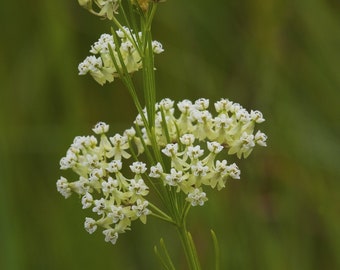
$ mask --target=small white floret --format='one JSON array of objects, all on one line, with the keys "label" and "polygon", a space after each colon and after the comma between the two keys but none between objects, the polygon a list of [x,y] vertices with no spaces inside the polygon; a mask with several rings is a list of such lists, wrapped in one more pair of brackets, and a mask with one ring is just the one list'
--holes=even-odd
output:
[{"label": "small white floret", "polygon": [[186,200],[191,203],[192,206],[196,206],[198,205],[203,206],[205,201],[207,201],[206,193],[197,188],[195,188],[192,192],[188,193],[187,199]]},{"label": "small white floret", "polygon": [[201,149],[199,145],[195,145],[197,146],[189,146],[188,149],[187,153],[190,158],[193,159],[197,159],[203,155],[204,154],[204,150]]},{"label": "small white floret", "polygon": [[250,116],[251,120],[255,121],[257,123],[261,123],[265,121],[264,117],[263,119],[263,115],[260,111],[256,110],[255,111],[251,110]]},{"label": "small white floret", "polygon": [[144,196],[148,194],[148,187],[143,180],[144,179],[140,179],[137,181],[134,179],[133,178],[130,182],[129,191],[131,191],[138,195],[140,195]]},{"label": "small white floret", "polygon": [[226,169],[228,174],[234,179],[240,179],[240,173],[241,173],[238,167],[234,162],[233,164],[229,165]]},{"label": "small white floret", "polygon": [[118,238],[118,234],[114,229],[110,228],[111,229],[107,229],[103,231],[103,233],[105,236],[105,241],[108,242],[112,242],[110,243],[115,244]]},{"label": "small white floret", "polygon": [[158,178],[161,177],[162,172],[163,174],[163,169],[160,163],[158,163],[154,166],[150,167],[150,172],[149,176],[154,178]]},{"label": "small white floret", "polygon": [[130,164],[130,168],[132,172],[139,175],[140,174],[144,174],[147,169],[146,164],[142,162],[134,162],[131,166]]},{"label": "small white floret", "polygon": [[201,98],[195,101],[195,105],[194,105],[197,110],[201,111],[206,110],[209,106],[209,99]]},{"label": "small white floret", "polygon": [[192,165],[191,168],[192,171],[195,176],[199,176],[202,177],[206,175],[209,171],[209,167],[205,165],[204,166],[200,160],[196,165]]},{"label": "small white floret", "polygon": [[87,217],[85,219],[84,226],[85,230],[89,233],[91,234],[95,232],[97,228],[97,224],[95,220],[91,218]]},{"label": "small white floret", "polygon": [[191,101],[186,99],[185,100],[178,102],[177,105],[180,111],[185,114],[190,114],[190,113],[194,108],[194,107]]},{"label": "small white floret", "polygon": [[258,132],[255,135],[255,141],[258,145],[266,147],[264,146],[267,146],[266,142],[267,138],[267,137],[268,136],[260,131],[256,131]]},{"label": "small white floret", "polygon": [[194,143],[195,139],[195,136],[192,134],[185,134],[181,136],[180,139],[180,140],[183,145],[190,146]]},{"label": "small white floret", "polygon": [[155,54],[159,54],[163,52],[164,52],[164,50],[162,44],[158,41],[154,40],[156,41],[152,41],[152,47],[153,51]]},{"label": "small white floret", "polygon": [[151,213],[149,209],[147,209],[148,203],[148,201],[139,199],[137,199],[136,204],[131,207],[131,211],[132,209],[135,213],[137,217],[141,217],[143,215],[147,215]]},{"label": "small white floret", "polygon": [[220,143],[216,142],[207,142],[207,146],[209,151],[215,154],[217,154],[223,150],[223,146]]},{"label": "small white floret", "polygon": [[82,209],[86,209],[92,206],[93,202],[93,198],[91,194],[87,192],[86,193],[82,198],[81,203],[82,201]]},{"label": "small white floret", "polygon": [[107,182],[105,181],[102,182],[102,190],[104,194],[108,194],[114,192],[119,185],[119,183],[117,179],[113,179],[112,177],[109,177]]},{"label": "small white floret", "polygon": [[103,134],[107,132],[108,132],[109,128],[109,125],[105,124],[107,123],[102,122],[98,122],[92,130],[97,134]]},{"label": "small white floret", "polygon": [[98,200],[94,200],[95,207],[93,207],[92,211],[98,213],[96,214],[100,215],[104,214],[104,212],[106,208],[106,202],[104,198],[102,198]]},{"label": "small white floret", "polygon": [[71,188],[70,189],[69,184],[66,178],[62,177],[60,177],[56,184],[58,192],[60,193],[66,198],[70,197],[72,193]]},{"label": "small white floret", "polygon": [[163,150],[162,148],[162,152],[167,156],[170,157],[175,156],[178,152],[178,144],[176,143],[174,144],[167,144],[165,148]]},{"label": "small white floret", "polygon": [[116,173],[122,169],[122,161],[120,160],[112,160],[111,162],[107,164],[107,166],[106,170],[111,173]]}]

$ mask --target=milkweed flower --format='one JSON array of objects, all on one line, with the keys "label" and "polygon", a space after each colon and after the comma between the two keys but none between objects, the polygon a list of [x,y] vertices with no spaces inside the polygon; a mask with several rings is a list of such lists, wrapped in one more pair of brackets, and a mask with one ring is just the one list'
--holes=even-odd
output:
[{"label": "milkweed flower", "polygon": [[93,14],[102,17],[107,18],[111,20],[118,11],[120,1],[118,0],[78,0],[79,5],[88,10]]},{"label": "milkweed flower", "polygon": [[70,182],[64,177],[60,177],[56,184],[59,192],[66,198],[70,197],[72,193],[76,193],[80,195],[83,209],[92,209],[92,212],[96,214],[99,218],[88,217],[85,219],[84,228],[91,234],[95,232],[99,226],[105,229],[103,233],[107,242],[116,243],[119,234],[129,230],[132,221],[139,219],[145,224],[146,218],[151,212],[147,207],[148,203],[144,197],[149,193],[149,189],[143,179],[143,175],[147,170],[146,164],[141,162],[135,162],[130,165],[131,173],[130,177],[126,176],[121,172],[123,165],[122,158],[128,159],[131,156],[125,151],[128,148],[126,142],[127,138],[118,134],[108,140],[106,134],[110,128],[105,122],[100,122],[93,127],[93,132],[98,136],[100,136],[99,140],[93,136],[77,136],[67,151],[66,156],[61,159],[60,168],[63,170],[71,169],[79,176],[78,180]]},{"label": "milkweed flower", "polygon": [[[138,160],[148,147],[153,147],[141,115],[137,116],[133,127],[127,129],[121,134],[117,133],[113,136],[108,136],[109,126],[103,122],[97,123],[92,130],[96,135],[82,136],[77,136],[60,162],[60,170],[72,170],[79,176],[73,181],[69,181],[64,177],[60,177],[56,184],[58,191],[67,199],[74,193],[80,194],[82,209],[91,209],[97,218],[87,217],[84,224],[85,230],[91,233],[102,227],[105,241],[115,244],[120,234],[130,230],[132,222],[138,219],[145,224],[152,210],[148,209],[149,203],[146,197],[149,193],[148,181],[153,181],[177,192],[181,192],[185,194],[187,202],[194,206],[202,206],[208,200],[205,189],[210,188],[220,190],[226,187],[228,179],[240,179],[241,172],[236,163],[229,164],[225,158],[221,159],[223,155],[235,155],[239,158],[247,158],[251,153],[256,145],[266,146],[267,135],[259,130],[255,130],[256,125],[265,122],[262,113],[258,111],[249,112],[240,105],[225,99],[215,102],[213,111],[209,110],[210,100],[201,98],[193,102],[188,100],[176,102],[166,97],[155,105],[155,130],[154,135],[161,152],[163,163],[170,165],[165,167],[159,162],[149,164]],[[143,111],[147,120],[146,110]],[[95,50],[101,50],[97,45]]]},{"label": "milkweed flower", "polygon": [[[119,44],[115,44],[113,35],[105,33],[101,35],[99,39],[91,47],[90,52],[92,55],[86,57],[78,66],[79,75],[84,75],[89,74],[93,77],[95,81],[102,85],[108,82],[113,82],[115,77],[119,77],[119,73],[115,64],[115,62],[120,70],[123,64],[129,74],[140,70],[143,66],[142,59],[138,49],[136,34],[130,29],[124,26],[120,29],[117,29],[116,33],[119,40]],[[164,50],[162,44],[158,41],[152,41],[152,46],[154,54],[161,54]],[[123,60],[122,64],[119,55],[120,54]],[[138,33],[141,39],[142,35],[141,32]],[[112,50],[112,56],[110,50]]]}]

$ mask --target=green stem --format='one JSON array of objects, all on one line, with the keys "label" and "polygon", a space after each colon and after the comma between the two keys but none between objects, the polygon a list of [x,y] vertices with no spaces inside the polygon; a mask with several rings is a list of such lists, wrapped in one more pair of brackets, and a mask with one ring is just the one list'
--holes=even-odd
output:
[{"label": "green stem", "polygon": [[158,214],[154,213],[152,214],[155,216],[163,220],[173,224],[176,224],[170,216],[169,216],[153,204],[150,201],[149,203],[150,207],[154,210],[158,212]]},{"label": "green stem", "polygon": [[199,270],[201,269],[196,250],[190,234],[187,230],[186,228],[186,224],[183,220],[183,223],[178,226],[177,227],[177,231],[181,241],[185,254],[188,265],[190,270]]},{"label": "green stem", "polygon": [[[139,126],[136,125],[136,132],[141,138],[147,158],[151,164],[155,164],[155,161],[160,162],[164,169],[164,164],[155,132],[156,94],[155,69],[154,66],[154,55],[152,45],[151,25],[156,11],[157,4],[150,2],[150,8],[145,14],[140,12],[141,18],[141,27],[142,37],[140,38],[137,33],[136,38],[125,30],[114,16],[113,23],[124,32],[127,37],[137,50],[141,58],[143,66],[142,70],[143,74],[143,85],[144,99],[147,115],[145,116],[133,82],[131,76],[128,72],[119,49],[117,51],[118,59],[116,59],[112,47],[109,48],[112,59],[116,69],[129,92],[143,121],[151,146],[150,152],[142,136]],[[175,188],[170,188],[160,187],[161,191],[155,186],[154,187],[158,192],[168,211],[167,214],[154,205],[150,203],[154,216],[176,226],[178,234],[182,244],[188,265],[190,270],[199,270],[201,269],[195,246],[191,236],[186,227],[186,219],[191,205],[180,195],[178,195]],[[128,16],[122,8],[122,13],[129,28],[131,27]],[[112,28],[112,34],[116,45],[119,44],[116,32]],[[172,269],[174,268],[171,260],[167,257],[166,264]],[[129,15],[133,17],[131,3],[129,3]],[[167,141],[170,142],[169,132],[165,129]],[[132,21],[134,30],[137,28],[136,21]],[[162,119],[164,123],[166,122],[164,113],[162,110]],[[133,156],[137,159],[137,154]]]}]

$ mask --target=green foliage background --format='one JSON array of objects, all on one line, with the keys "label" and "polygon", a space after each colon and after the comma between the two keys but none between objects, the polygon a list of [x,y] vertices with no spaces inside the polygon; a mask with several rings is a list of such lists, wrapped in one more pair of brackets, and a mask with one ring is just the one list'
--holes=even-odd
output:
[{"label": "green foliage background", "polygon": [[[275,0],[183,1],[169,0],[159,7],[154,26],[154,38],[163,42],[166,52],[156,58],[158,98],[169,97],[176,100],[206,97],[214,101],[222,97],[226,97],[247,107],[262,110],[267,121],[259,128],[269,135],[268,147],[256,149],[248,159],[239,162],[243,180],[230,182],[225,191],[209,193],[209,202],[202,208],[196,208],[191,212],[189,225],[199,249],[205,269],[211,269],[211,255],[212,243],[209,233],[210,227],[214,229],[220,241],[223,269],[256,269],[281,270],[340,269],[340,71],[340,2],[335,0],[303,0],[295,1]],[[89,236],[83,228],[83,221],[87,213],[81,209],[79,200],[74,196],[65,201],[57,192],[54,184],[60,175],[59,161],[76,135],[89,135],[92,127],[99,119],[111,124],[111,132],[120,132],[129,126],[136,113],[133,104],[120,82],[101,87],[90,78],[77,76],[77,64],[87,56],[90,46],[102,32],[109,32],[109,24],[98,19],[79,7],[76,0],[37,1],[0,1],[1,40],[0,52],[0,269],[161,269],[153,254],[153,246],[163,237],[181,269],[185,269],[182,252],[172,227],[150,218],[146,226],[136,222],[129,233],[121,236],[116,246],[105,243],[100,232]]]}]

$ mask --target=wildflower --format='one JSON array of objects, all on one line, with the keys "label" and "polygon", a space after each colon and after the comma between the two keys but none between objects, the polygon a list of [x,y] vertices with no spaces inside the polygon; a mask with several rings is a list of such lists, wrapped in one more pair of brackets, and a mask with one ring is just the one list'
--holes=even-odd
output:
[{"label": "wildflower", "polygon": [[96,214],[100,215],[104,214],[104,212],[106,208],[106,200],[103,198],[102,198],[98,200],[94,200],[95,207],[93,207],[92,211],[98,213]]},{"label": "wildflower", "polygon": [[[248,112],[239,104],[223,99],[215,103],[216,115],[209,111],[209,99],[198,99],[194,103],[188,100],[180,101],[176,104],[172,99],[165,98],[155,105],[155,139],[165,157],[164,163],[169,164],[163,167],[159,161],[149,169],[148,176],[155,178],[166,186],[173,187],[176,192],[183,192],[186,196],[186,201],[193,206],[202,206],[208,199],[204,190],[207,186],[220,190],[225,187],[228,178],[240,179],[240,170],[235,163],[228,164],[226,160],[217,160],[218,155],[224,151],[231,155],[235,154],[238,158],[247,157],[256,145],[266,146],[267,135],[260,131],[255,131],[255,125],[264,121],[262,114],[258,111]],[[148,208],[149,203],[145,198],[149,192],[149,188],[142,177],[147,171],[148,164],[137,160],[129,164],[133,177],[126,177],[123,173],[124,162],[129,161],[133,154],[135,159],[144,152],[146,147],[151,147],[151,141],[144,125],[143,118],[139,114],[134,122],[139,129],[138,134],[134,128],[126,129],[122,135],[118,133],[111,137],[106,137],[110,126],[103,122],[99,122],[94,126],[93,131],[100,139],[93,135],[75,137],[66,154],[60,161],[60,169],[64,170],[71,169],[80,177],[77,181],[69,182],[62,176],[57,182],[57,189],[66,199],[74,192],[80,195],[83,209],[92,208],[92,212],[99,215],[101,219],[95,220],[89,217],[85,219],[84,227],[89,233],[93,233],[98,227],[102,227],[107,242],[116,243],[119,234],[129,230],[132,222],[138,219],[145,223],[147,217],[151,212]],[[91,50],[100,54],[105,54],[104,42],[112,42],[109,36],[102,36],[100,42],[94,45]],[[132,53],[133,48],[126,38],[132,33],[125,29],[117,34],[124,40],[126,53]],[[145,108],[143,113],[148,120]],[[176,109],[180,112],[177,118]],[[170,144],[166,139],[170,136]]]},{"label": "wildflower", "polygon": [[69,184],[66,178],[62,177],[60,177],[60,178],[57,182],[57,184],[56,182],[58,192],[60,193],[66,198],[70,197],[72,193],[71,190],[69,186]]},{"label": "wildflower", "polygon": [[87,217],[86,216],[84,224],[85,230],[91,234],[97,230],[97,225],[95,220],[91,218]]},{"label": "wildflower", "polygon": [[216,162],[215,171],[219,173],[222,177],[223,176],[227,174],[227,162],[226,160],[222,160],[222,161],[217,160]]},{"label": "wildflower", "polygon": [[235,163],[232,164],[226,167],[226,170],[228,174],[229,175],[234,179],[240,179],[240,171],[238,167]]},{"label": "wildflower", "polygon": [[102,184],[102,189],[103,193],[107,195],[108,194],[112,193],[118,188],[119,184],[117,179],[114,179],[110,176],[107,181],[103,181]]},{"label": "wildflower", "polygon": [[245,158],[248,157],[255,145],[254,136],[253,134],[249,134],[245,132],[244,132],[239,139],[232,142],[231,148],[229,149],[228,154],[234,154],[236,153],[238,158],[242,158],[242,154]]},{"label": "wildflower", "polygon": [[107,164],[106,170],[111,173],[116,173],[122,169],[122,161],[120,160],[113,160]]},{"label": "wildflower", "polygon": [[186,99],[185,100],[178,102],[177,105],[178,109],[183,113],[189,115],[192,109],[194,109],[194,107],[191,101]]},{"label": "wildflower", "polygon": [[223,146],[217,142],[207,142],[207,146],[209,151],[215,154],[217,154],[223,150]]},{"label": "wildflower", "polygon": [[195,146],[189,146],[187,152],[188,156],[193,160],[196,160],[204,154],[204,150],[199,147],[201,146],[197,145]]},{"label": "wildflower", "polygon": [[164,50],[162,44],[158,41],[152,41],[152,45],[153,51],[155,54],[160,54],[160,53],[164,52]]},{"label": "wildflower", "polygon": [[68,151],[66,156],[61,159],[60,162],[60,169],[63,170],[69,169],[75,166],[77,162],[77,155],[71,151]]},{"label": "wildflower", "polygon": [[[112,35],[104,33],[100,37],[91,47],[90,52],[93,55],[85,57],[85,60],[78,65],[79,75],[84,75],[88,73],[100,84],[102,85],[108,82],[113,82],[115,77],[119,77],[119,72],[116,70],[115,61],[121,69],[121,65],[124,64],[128,73],[136,72],[142,68],[142,63],[136,41],[136,36],[131,29],[124,26],[116,31],[118,38],[120,38],[119,46],[115,43]],[[98,1],[101,11],[97,14],[100,16],[106,16],[111,19],[116,7],[118,7],[118,0],[101,0]],[[153,41],[152,44],[154,54],[159,54],[164,51],[162,44],[158,41]],[[118,52],[120,53],[124,63],[121,63]],[[99,54],[99,57],[95,56]]]},{"label": "wildflower", "polygon": [[93,203],[93,198],[91,194],[87,192],[85,192],[87,193],[83,196],[81,201],[83,206],[82,208],[85,209],[91,207]]},{"label": "wildflower", "polygon": [[190,115],[191,117],[193,122],[196,122],[195,128],[193,131],[193,135],[194,133],[195,137],[202,141],[203,140],[208,137],[208,138],[212,138],[213,136],[213,129],[212,131],[213,125],[213,121],[212,116],[210,112],[206,110],[193,110]]},{"label": "wildflower", "polygon": [[191,203],[192,206],[196,206],[198,205],[202,206],[204,203],[204,202],[208,200],[206,197],[206,193],[197,188],[195,188],[194,190],[187,195],[187,199],[186,200]]},{"label": "wildflower", "polygon": [[228,175],[228,169],[230,170],[227,165],[227,161],[226,160],[222,160],[222,161],[217,160],[215,166],[214,166],[210,176],[208,177],[209,181],[208,182],[212,188],[218,187],[217,188],[217,190],[220,190],[225,187],[225,183],[227,179]]},{"label": "wildflower", "polygon": [[103,33],[100,37],[91,47],[90,52],[93,54],[108,54],[109,52],[109,48],[115,49],[115,46],[113,36],[109,34]]},{"label": "wildflower", "polygon": [[148,203],[148,201],[139,199],[136,201],[136,205],[133,205],[131,208],[132,212],[133,210],[137,218],[141,218],[140,219],[145,225],[146,221],[146,216],[150,214],[151,213],[149,209],[147,209]]},{"label": "wildflower", "polygon": [[146,164],[142,162],[134,162],[130,167],[131,171],[136,174],[140,174],[138,175],[145,173],[146,169],[147,171]]},{"label": "wildflower", "polygon": [[[90,11],[91,13],[101,17],[105,17],[111,20],[112,20],[113,16],[118,13],[117,10],[118,10],[120,1],[118,0],[94,0],[96,1],[90,0],[78,0],[78,3],[84,8]],[[99,12],[94,11],[93,6],[94,2],[99,10]]]},{"label": "wildflower", "polygon": [[112,150],[107,153],[107,157],[114,157],[115,160],[119,160],[122,158],[128,159],[131,155],[126,151],[129,147],[128,142],[128,138],[119,134],[117,134],[114,136],[109,138],[113,146]]},{"label": "wildflower", "polygon": [[171,157],[175,157],[177,155],[178,151],[178,144],[176,143],[174,144],[167,144],[165,148],[163,149],[162,150],[162,151],[166,156]]},{"label": "wildflower", "polygon": [[182,134],[192,132],[193,128],[193,125],[190,118],[191,113],[194,109],[194,107],[191,101],[186,99],[185,100],[178,102],[177,105],[178,109],[180,110],[181,114],[177,122],[178,128],[184,133]]},{"label": "wildflower", "polygon": [[108,215],[112,220],[113,223],[117,223],[118,221],[123,220],[126,216],[125,212],[123,207],[121,206],[112,205],[111,207],[111,211]]},{"label": "wildflower", "polygon": [[186,146],[190,146],[194,143],[195,139],[194,135],[192,134],[185,134],[181,136],[180,139],[181,143]]},{"label": "wildflower", "polygon": [[105,241],[108,242],[112,242],[110,243],[115,244],[117,240],[119,235],[118,234],[114,229],[110,228],[111,229],[107,229],[103,231],[103,233],[105,236]]},{"label": "wildflower", "polygon": [[263,115],[260,111],[256,110],[255,111],[251,110],[250,117],[253,120],[251,121],[255,121],[257,123],[261,123],[265,121],[264,117],[263,119]]},{"label": "wildflower", "polygon": [[102,85],[107,81],[112,82],[114,78],[113,74],[115,69],[111,66],[103,66],[103,63],[102,58],[93,56],[89,56],[85,58],[85,60],[78,65],[79,75],[84,75],[88,73],[100,84]]},{"label": "wildflower", "polygon": [[104,172],[103,168],[96,168],[92,170],[89,175],[89,181],[91,182],[95,182],[103,178],[104,174]]},{"label": "wildflower", "polygon": [[183,172],[181,171],[176,171],[176,169],[172,168],[171,169],[170,174],[166,175],[166,177],[165,179],[167,184],[171,186],[176,186],[183,181],[189,177],[187,175],[183,175]]},{"label": "wildflower", "polygon": [[215,105],[216,112],[220,114],[221,113],[228,113],[230,110],[233,104],[233,102],[232,102],[227,99],[222,99],[219,101],[215,102],[214,107]]},{"label": "wildflower", "polygon": [[109,125],[105,124],[107,123],[102,122],[98,122],[93,129],[93,131],[97,134],[102,134],[107,133],[109,129]]},{"label": "wildflower", "polygon": [[139,179],[139,180],[132,179],[130,183],[129,190],[135,194],[137,195],[146,196],[148,193],[148,188],[146,184],[144,183],[143,179]]},{"label": "wildflower", "polygon": [[163,169],[160,163],[158,163],[154,166],[150,167],[150,172],[149,176],[154,178],[158,178],[161,177],[162,173],[163,175]]},{"label": "wildflower", "polygon": [[88,179],[82,176],[80,176],[78,181],[71,182],[69,183],[69,187],[70,187],[72,191],[80,195],[83,195],[87,193],[85,192],[92,192],[93,189],[92,188]]},{"label": "wildflower", "polygon": [[257,131],[256,135],[255,133],[255,137],[254,139],[257,144],[261,146],[267,146],[266,142],[267,138],[266,134],[262,133],[261,131]]},{"label": "wildflower", "polygon": [[203,111],[207,109],[209,106],[209,100],[204,98],[199,98],[201,99],[196,100],[194,105],[195,109],[200,110],[198,111]]},{"label": "wildflower", "polygon": [[191,166],[191,169],[194,175],[194,176],[198,176],[202,177],[206,175],[209,170],[209,167],[205,165],[204,166],[200,160],[199,162],[198,162],[194,165]]}]

